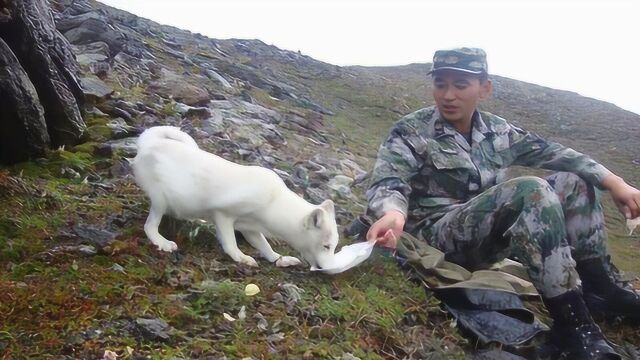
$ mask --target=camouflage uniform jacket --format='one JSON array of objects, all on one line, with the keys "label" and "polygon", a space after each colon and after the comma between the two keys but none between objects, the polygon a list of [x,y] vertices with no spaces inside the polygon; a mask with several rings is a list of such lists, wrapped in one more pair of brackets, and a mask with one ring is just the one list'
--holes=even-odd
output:
[{"label": "camouflage uniform jacket", "polygon": [[601,187],[601,182],[610,172],[603,166],[587,156],[557,143],[548,142],[538,136],[513,126],[503,119],[488,112],[476,111],[473,116],[471,144],[447,122],[441,118],[436,106],[432,106],[407,115],[394,124],[388,137],[380,147],[367,196],[370,214],[379,219],[387,210],[397,210],[408,216],[407,225],[420,226],[431,219],[437,219],[457,205],[465,202],[496,184],[496,178],[501,169],[514,165],[528,166],[575,173],[594,186]]}]

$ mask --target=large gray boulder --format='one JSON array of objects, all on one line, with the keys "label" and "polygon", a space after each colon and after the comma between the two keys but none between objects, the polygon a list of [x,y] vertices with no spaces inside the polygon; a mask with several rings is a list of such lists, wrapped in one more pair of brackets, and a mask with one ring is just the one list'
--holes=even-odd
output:
[{"label": "large gray boulder", "polygon": [[36,90],[28,76],[7,44],[0,37],[0,163],[7,163],[25,160],[32,157],[42,156],[48,147],[50,141],[44,117],[44,110],[40,104]]},{"label": "large gray boulder", "polygon": [[[37,128],[31,126],[26,129],[24,119],[33,119],[37,112],[35,103],[39,103],[44,111],[46,128],[52,147],[75,145],[86,127],[80,113],[78,103],[83,101],[82,89],[77,78],[78,67],[69,43],[56,29],[51,11],[46,0],[0,1],[0,37],[3,41],[4,47],[12,51],[3,51],[6,72],[9,66],[17,69],[16,62],[24,70],[12,75],[21,79],[23,90],[16,93],[17,88],[10,86],[13,82],[6,77],[2,92],[15,94],[13,99],[3,99],[8,104],[15,103],[14,108],[8,108],[4,111],[20,112],[17,117],[6,117],[6,121],[22,123],[22,125],[3,124],[2,133],[6,138],[25,137],[24,133],[20,135],[20,128],[27,132],[35,131],[35,135],[28,135],[41,140],[27,149],[13,148],[21,142],[3,145],[2,162],[19,162],[24,154],[39,154],[43,146],[48,140],[43,134],[41,120],[34,120],[39,124]],[[35,91],[26,90],[30,81]]]}]

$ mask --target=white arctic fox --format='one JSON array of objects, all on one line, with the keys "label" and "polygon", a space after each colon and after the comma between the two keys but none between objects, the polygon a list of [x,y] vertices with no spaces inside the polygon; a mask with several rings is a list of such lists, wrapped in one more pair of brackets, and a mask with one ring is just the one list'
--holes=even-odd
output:
[{"label": "white arctic fox", "polygon": [[234,163],[200,149],[191,137],[177,128],[168,126],[157,126],[144,131],[138,139],[138,151],[132,165],[137,184],[143,189],[150,199],[151,207],[144,229],[151,242],[161,250],[171,252],[177,249],[175,242],[169,241],[157,231],[164,214],[180,219],[210,221],[215,224],[218,238],[225,252],[235,261],[255,267],[258,263],[251,257],[241,252],[237,246],[234,229],[240,231],[246,239],[266,259],[281,267],[301,264],[296,257],[281,256],[272,249],[265,237],[274,237],[282,240],[301,253],[302,257],[313,266],[320,268],[331,262],[338,240],[338,235],[333,202],[329,199],[318,205],[312,205],[290,190],[276,173],[269,169],[257,166],[245,166]]}]

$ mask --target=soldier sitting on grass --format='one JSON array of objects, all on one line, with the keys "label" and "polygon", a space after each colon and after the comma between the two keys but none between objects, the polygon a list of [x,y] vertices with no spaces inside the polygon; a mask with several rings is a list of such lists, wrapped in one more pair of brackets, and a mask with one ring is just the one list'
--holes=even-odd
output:
[{"label": "soldier sitting on grass", "polygon": [[[574,150],[546,140],[512,125],[500,117],[477,109],[478,102],[491,94],[492,84],[488,77],[485,51],[474,48],[461,48],[435,52],[431,72],[435,104],[405,116],[394,125],[380,149],[367,194],[370,214],[377,219],[366,234],[369,240],[378,240],[378,245],[393,248],[404,230],[446,253],[447,259],[473,270],[486,267],[508,256],[516,258],[527,267],[529,275],[553,319],[552,337],[557,347],[572,359],[616,359],[620,358],[608,344],[600,329],[594,322],[589,311],[640,318],[640,299],[636,294],[617,285],[609,276],[605,243],[606,235],[602,206],[599,200],[599,190],[607,190],[627,219],[640,217],[640,191],[589,157]],[[512,165],[544,168],[560,172],[545,178],[526,176],[500,182],[495,180],[499,171]]]}]

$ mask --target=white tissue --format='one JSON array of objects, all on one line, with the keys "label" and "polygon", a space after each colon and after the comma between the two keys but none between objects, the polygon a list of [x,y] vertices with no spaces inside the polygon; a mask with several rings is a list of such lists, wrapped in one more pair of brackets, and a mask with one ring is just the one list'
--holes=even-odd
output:
[{"label": "white tissue", "polygon": [[325,265],[322,269],[316,268],[315,266],[311,267],[311,271],[320,271],[329,274],[338,274],[358,265],[368,258],[371,255],[375,242],[370,241],[368,242],[363,242],[351,244],[352,245],[343,246],[339,252],[335,253],[330,263]]}]

